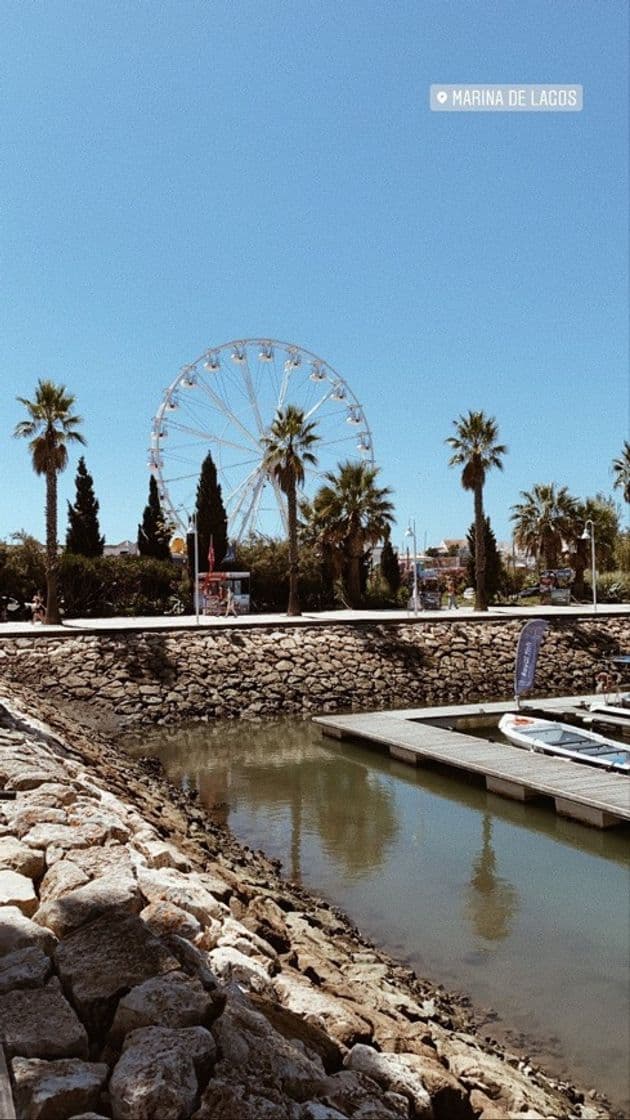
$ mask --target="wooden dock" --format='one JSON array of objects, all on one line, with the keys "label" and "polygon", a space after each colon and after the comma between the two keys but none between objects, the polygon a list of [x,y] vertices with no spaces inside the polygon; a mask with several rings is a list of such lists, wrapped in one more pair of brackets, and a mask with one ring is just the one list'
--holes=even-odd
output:
[{"label": "wooden dock", "polygon": [[314,721],[326,736],[339,739],[362,739],[383,745],[392,757],[414,766],[430,763],[444,765],[482,776],[489,791],[521,801],[543,798],[551,798],[558,814],[601,828],[630,822],[630,776],[604,771],[594,766],[532,752],[504,743],[495,743],[427,722],[429,719],[455,722],[462,718],[481,717],[514,709],[510,704],[487,704],[482,707],[470,705],[460,708],[438,709],[316,717]]}]

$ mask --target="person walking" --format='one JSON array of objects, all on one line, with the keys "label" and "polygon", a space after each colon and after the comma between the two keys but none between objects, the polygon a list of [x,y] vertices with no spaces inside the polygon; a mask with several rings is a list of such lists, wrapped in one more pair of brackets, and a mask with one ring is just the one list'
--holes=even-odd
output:
[{"label": "person walking", "polygon": [[45,605],[43,596],[38,590],[34,595],[31,605],[32,613],[32,617],[31,621],[34,623],[37,622],[43,623],[45,616]]},{"label": "person walking", "polygon": [[232,588],[228,586],[226,596],[225,617],[231,615],[237,617],[238,613],[237,611],[235,597]]},{"label": "person walking", "polygon": [[448,601],[447,605],[448,609],[458,609],[458,606],[456,592],[456,586],[453,579],[449,579],[446,586],[446,589],[448,597]]}]

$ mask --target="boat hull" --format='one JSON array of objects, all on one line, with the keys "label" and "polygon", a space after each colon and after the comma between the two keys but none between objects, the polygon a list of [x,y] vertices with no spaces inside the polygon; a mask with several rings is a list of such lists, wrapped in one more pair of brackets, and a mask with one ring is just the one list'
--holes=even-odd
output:
[{"label": "boat hull", "polygon": [[575,727],[571,725],[542,719],[518,713],[506,713],[499,722],[499,729],[510,742],[521,748],[575,761],[630,775],[630,751],[615,740],[592,731]]}]

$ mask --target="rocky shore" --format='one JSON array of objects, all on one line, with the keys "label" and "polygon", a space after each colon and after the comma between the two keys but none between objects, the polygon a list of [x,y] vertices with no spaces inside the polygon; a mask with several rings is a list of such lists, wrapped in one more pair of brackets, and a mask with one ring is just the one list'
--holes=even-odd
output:
[{"label": "rocky shore", "polygon": [[134,763],[97,731],[87,733],[69,716],[16,686],[0,693],[0,1031],[6,1063],[0,1062],[0,1114],[38,1120],[113,1118],[117,1120],[360,1120],[493,1120],[573,1117],[594,1120],[614,1115],[602,1100],[548,1077],[520,1057],[477,1035],[466,1004],[427,984],[368,943],[341,913],[283,880],[275,866],[261,854],[243,848],[190,798],[168,785],[154,762]]}]

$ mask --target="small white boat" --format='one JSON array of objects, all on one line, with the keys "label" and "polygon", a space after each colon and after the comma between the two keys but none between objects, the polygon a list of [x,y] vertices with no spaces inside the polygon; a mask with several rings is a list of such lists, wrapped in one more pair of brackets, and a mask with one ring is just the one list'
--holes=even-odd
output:
[{"label": "small white boat", "polygon": [[592,731],[567,724],[517,713],[505,713],[499,721],[499,730],[514,744],[529,750],[571,759],[608,769],[630,774],[630,751],[614,740]]},{"label": "small white boat", "polygon": [[613,696],[605,696],[600,700],[594,701],[589,706],[590,713],[600,713],[621,718],[630,724],[630,693],[620,693]]}]

